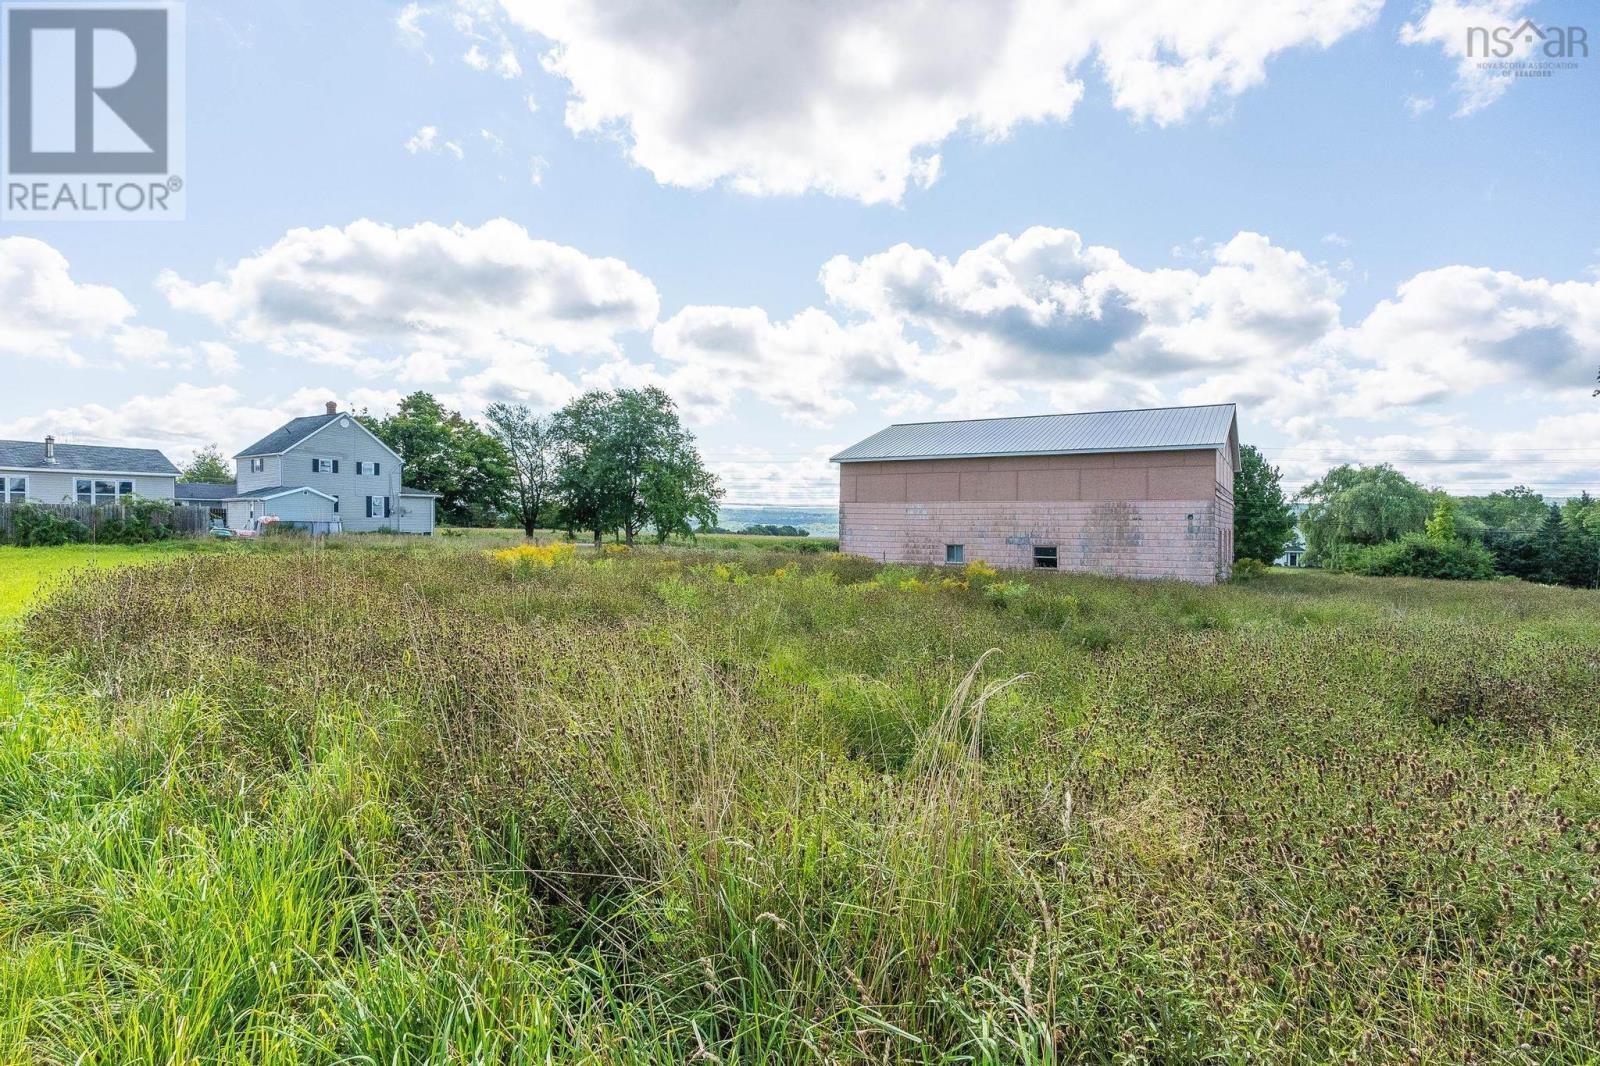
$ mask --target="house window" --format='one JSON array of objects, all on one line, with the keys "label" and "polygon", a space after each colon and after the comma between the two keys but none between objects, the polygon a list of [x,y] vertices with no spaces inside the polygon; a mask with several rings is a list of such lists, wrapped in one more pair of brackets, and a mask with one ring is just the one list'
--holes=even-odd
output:
[{"label": "house window", "polygon": [[317,458],[312,459],[314,473],[330,473],[337,474],[339,471],[339,463],[337,459]]},{"label": "house window", "polygon": [[0,493],[0,502],[11,503],[21,503],[26,499],[27,487],[27,477],[10,477],[0,479],[0,489],[4,489],[4,493]]},{"label": "house window", "polygon": [[947,544],[945,547],[945,560],[946,564],[960,564],[964,563],[964,545],[960,544]]},{"label": "house window", "polygon": [[1035,568],[1054,569],[1058,567],[1057,546],[1035,546],[1033,550],[1033,564]]},{"label": "house window", "polygon": [[77,479],[75,482],[75,490],[77,502],[87,504],[93,504],[92,482],[87,479]]},{"label": "house window", "polygon": [[260,473],[264,472],[265,464],[264,458],[251,458],[249,461],[249,471],[252,473]]},{"label": "house window", "polygon": [[118,488],[117,495],[120,497],[132,497],[134,494],[134,483],[130,480],[118,482]]}]

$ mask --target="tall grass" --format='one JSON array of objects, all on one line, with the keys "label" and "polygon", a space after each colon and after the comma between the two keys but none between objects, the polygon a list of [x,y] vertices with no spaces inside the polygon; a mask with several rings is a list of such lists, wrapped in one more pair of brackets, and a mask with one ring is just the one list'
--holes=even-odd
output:
[{"label": "tall grass", "polygon": [[1600,1004],[1600,774],[1594,713],[1600,670],[1600,602],[1586,592],[1282,574],[1219,590],[1062,576],[989,597],[982,573],[964,583],[829,556],[644,549],[511,566],[472,546],[371,541],[187,559],[79,577],[31,613],[0,685],[0,1062],[562,1062],[1593,1061]]}]

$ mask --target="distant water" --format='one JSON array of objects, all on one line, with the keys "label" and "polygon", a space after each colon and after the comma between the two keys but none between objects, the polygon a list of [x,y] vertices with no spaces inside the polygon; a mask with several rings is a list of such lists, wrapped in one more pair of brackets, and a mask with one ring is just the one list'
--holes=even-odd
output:
[{"label": "distant water", "polygon": [[753,524],[788,525],[804,529],[813,536],[836,536],[838,532],[838,508],[775,506],[722,506],[718,513],[718,525],[724,528],[737,530]]}]

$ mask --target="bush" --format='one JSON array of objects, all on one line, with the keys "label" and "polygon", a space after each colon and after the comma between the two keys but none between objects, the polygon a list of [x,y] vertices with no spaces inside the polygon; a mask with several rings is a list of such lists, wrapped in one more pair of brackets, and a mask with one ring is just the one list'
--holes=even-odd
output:
[{"label": "bush", "polygon": [[1393,541],[1361,549],[1342,560],[1349,571],[1372,576],[1404,576],[1454,580],[1487,580],[1495,577],[1494,556],[1482,544],[1461,540],[1437,540],[1420,533],[1411,533]]},{"label": "bush", "polygon": [[1232,565],[1232,579],[1238,581],[1247,581],[1256,579],[1265,575],[1270,571],[1268,565],[1260,560],[1252,558],[1241,558]]},{"label": "bush", "polygon": [[57,546],[70,543],[83,543],[89,539],[89,528],[81,522],[63,516],[47,508],[31,503],[23,503],[16,508],[13,514],[13,529],[12,542],[19,547]]},{"label": "bush", "polygon": [[137,544],[169,539],[173,536],[172,525],[173,506],[163,501],[136,499],[124,505],[123,517],[108,517],[99,523],[94,531],[95,542],[109,544]]},{"label": "bush", "polygon": [[984,596],[998,607],[1004,608],[1017,603],[1026,597],[1030,589],[1029,584],[1014,580],[998,582],[991,584],[984,589]]}]

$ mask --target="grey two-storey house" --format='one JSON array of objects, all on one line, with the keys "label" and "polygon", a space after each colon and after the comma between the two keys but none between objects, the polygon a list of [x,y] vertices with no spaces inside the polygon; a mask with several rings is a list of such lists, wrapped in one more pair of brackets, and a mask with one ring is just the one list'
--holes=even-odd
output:
[{"label": "grey two-storey house", "polygon": [[[295,418],[236,455],[236,482],[222,500],[230,529],[257,529],[267,521],[323,532],[388,530],[429,535],[434,529],[435,495],[403,485],[403,460],[353,416],[339,412],[335,403],[329,402],[325,414]],[[177,487],[180,498],[187,486]]]}]

